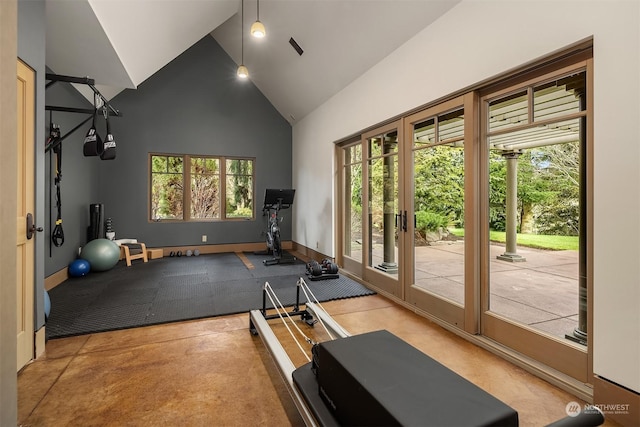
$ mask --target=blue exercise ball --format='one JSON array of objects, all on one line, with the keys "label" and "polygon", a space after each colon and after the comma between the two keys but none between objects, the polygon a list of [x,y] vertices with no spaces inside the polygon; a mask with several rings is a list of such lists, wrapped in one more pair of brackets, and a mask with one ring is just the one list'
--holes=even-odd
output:
[{"label": "blue exercise ball", "polygon": [[80,277],[84,276],[90,272],[91,268],[90,264],[87,260],[83,259],[76,259],[69,264],[68,268],[68,272],[70,276],[75,277]]},{"label": "blue exercise ball", "polygon": [[108,239],[100,238],[89,241],[82,249],[80,256],[89,262],[92,271],[105,271],[109,270],[115,266],[119,260],[120,256],[120,247],[114,242]]},{"label": "blue exercise ball", "polygon": [[47,291],[45,289],[44,294],[44,307],[45,317],[45,321],[47,320],[50,314],[51,308],[51,303],[49,295]]}]

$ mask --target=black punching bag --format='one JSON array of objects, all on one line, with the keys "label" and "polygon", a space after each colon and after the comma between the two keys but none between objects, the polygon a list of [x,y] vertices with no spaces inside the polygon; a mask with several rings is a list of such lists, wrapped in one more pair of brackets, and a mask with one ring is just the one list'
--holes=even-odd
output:
[{"label": "black punching bag", "polygon": [[90,204],[89,206],[90,224],[88,228],[87,242],[104,236],[104,223],[103,219],[104,215],[104,204]]},{"label": "black punching bag", "polygon": [[114,138],[111,132],[108,110],[109,109],[105,109],[106,125],[107,130],[107,134],[103,145],[104,149],[100,155],[101,160],[111,160],[115,159],[116,155],[116,143]]},{"label": "black punching bag", "polygon": [[85,138],[83,146],[83,152],[84,156],[98,156],[102,154],[103,150],[103,141],[97,133],[96,129],[96,125],[97,107],[94,111],[92,124]]}]

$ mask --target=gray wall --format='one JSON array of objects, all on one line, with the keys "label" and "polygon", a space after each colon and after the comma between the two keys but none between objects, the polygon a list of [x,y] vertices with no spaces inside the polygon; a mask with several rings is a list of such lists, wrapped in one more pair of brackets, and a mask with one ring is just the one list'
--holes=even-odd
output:
[{"label": "gray wall", "polygon": [[[207,36],[143,83],[135,90],[126,90],[112,100],[114,107],[122,111],[123,117],[112,120],[111,126],[117,145],[117,159],[99,164],[100,202],[105,204],[105,217],[112,217],[117,238],[136,238],[151,247],[200,245],[202,234],[208,235],[208,244],[251,242],[261,242],[265,223],[260,210],[266,187],[290,188],[292,180],[292,140],[291,127],[262,94],[250,81],[240,81],[235,74],[237,66],[211,36]],[[148,156],[149,152],[255,157],[255,189],[256,221],[225,221],[201,223],[152,223],[148,221]],[[291,218],[286,216],[282,225],[283,239],[291,239]]]},{"label": "gray wall", "polygon": [[[239,81],[234,74],[237,66],[211,36],[207,36],[144,82],[135,90],[125,90],[109,102],[123,114],[111,119],[111,130],[117,145],[116,160],[103,161],[96,157],[84,157],[82,153],[83,139],[89,127],[88,123],[64,141],[62,192],[64,245],[59,248],[53,247],[49,258],[50,238],[46,247],[46,276],[66,267],[75,257],[79,246],[84,245],[89,221],[89,203],[104,203],[105,217],[112,217],[117,238],[136,238],[151,247],[202,245],[201,236],[206,233],[209,244],[262,242],[265,222],[260,209],[266,188],[290,188],[292,180],[292,137],[290,125],[250,81]],[[148,221],[148,189],[149,181],[148,156],[149,152],[255,157],[255,196],[256,220],[195,223],[157,223]],[[46,90],[47,105],[90,108],[91,104],[68,84],[58,83]],[[84,119],[86,115],[54,112],[53,122],[60,125],[63,135]],[[291,239],[290,211],[285,211],[282,227],[283,239]],[[98,119],[98,132],[104,139],[105,131],[104,119]],[[51,186],[53,198],[51,214],[55,221],[55,187]],[[48,172],[46,186],[46,199],[53,176]],[[50,236],[50,225],[45,232]]]},{"label": "gray wall", "polygon": [[[36,95],[35,138],[36,147],[35,154],[35,209],[34,216],[36,225],[45,226],[46,209],[44,196],[45,186],[44,152],[45,134],[45,68],[45,0],[19,0],[18,5],[18,57],[36,71]],[[45,244],[48,240],[47,232],[36,234],[35,249],[35,312],[34,325],[37,331],[44,324],[44,293],[45,261],[43,256]]]},{"label": "gray wall", "polygon": [[[64,233],[64,243],[58,247],[52,245],[51,234],[57,217],[55,177],[56,165],[56,155],[51,151],[45,154],[44,168],[46,172],[46,183],[43,197],[46,205],[45,231],[46,239],[44,254],[46,262],[45,276],[50,275],[67,266],[78,255],[78,249],[86,243],[87,228],[89,223],[89,204],[99,200],[98,175],[95,168],[101,159],[94,157],[84,157],[82,147],[85,135],[90,125],[86,124],[71,134],[68,133],[89,116],[85,114],[62,112],[51,112],[53,123],[60,126],[62,137],[66,136],[62,144],[62,178],[61,183],[62,225]],[[69,84],[58,82],[46,89],[46,106],[84,108],[92,109],[92,105]],[[48,136],[49,131],[50,113],[45,114],[45,125]],[[98,120],[101,125],[104,120]]]}]

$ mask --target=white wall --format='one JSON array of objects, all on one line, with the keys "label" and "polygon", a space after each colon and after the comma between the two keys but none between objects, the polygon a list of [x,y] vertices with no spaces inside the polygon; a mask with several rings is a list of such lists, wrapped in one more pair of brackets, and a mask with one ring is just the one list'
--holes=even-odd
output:
[{"label": "white wall", "polygon": [[640,198],[640,34],[640,1],[480,1],[466,0],[416,36],[297,124],[293,131],[294,186],[297,190],[293,241],[334,256],[334,189],[333,142],[377,123],[590,37],[594,39],[595,117],[594,264],[594,373],[640,392]]}]

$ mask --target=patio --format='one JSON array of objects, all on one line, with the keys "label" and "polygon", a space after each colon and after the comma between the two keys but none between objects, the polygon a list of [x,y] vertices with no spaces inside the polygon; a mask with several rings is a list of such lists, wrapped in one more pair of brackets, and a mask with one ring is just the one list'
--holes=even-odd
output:
[{"label": "patio", "polygon": [[[518,254],[525,258],[526,262],[509,262],[500,260],[496,257],[504,252],[504,246],[493,243],[490,247],[490,311],[554,336],[565,339],[565,334],[571,334],[578,325],[578,251],[551,251],[518,246]],[[416,247],[416,285],[438,295],[463,305],[463,259],[464,245],[459,242],[445,242],[432,246]]]},{"label": "patio", "polygon": [[[510,262],[496,259],[506,251],[504,245],[492,243],[490,247],[490,311],[555,337],[566,339],[565,334],[571,334],[578,325],[579,296],[578,273],[578,251],[554,251],[518,246],[516,252],[527,261],[521,262]],[[415,285],[432,293],[461,305],[464,303],[464,247],[463,240],[456,241],[441,241],[429,246],[416,246],[415,251]],[[379,265],[383,260],[383,246],[380,241],[373,245],[373,265]],[[353,251],[352,256],[356,258],[360,256],[360,251]],[[396,247],[396,260],[398,256]]]}]

